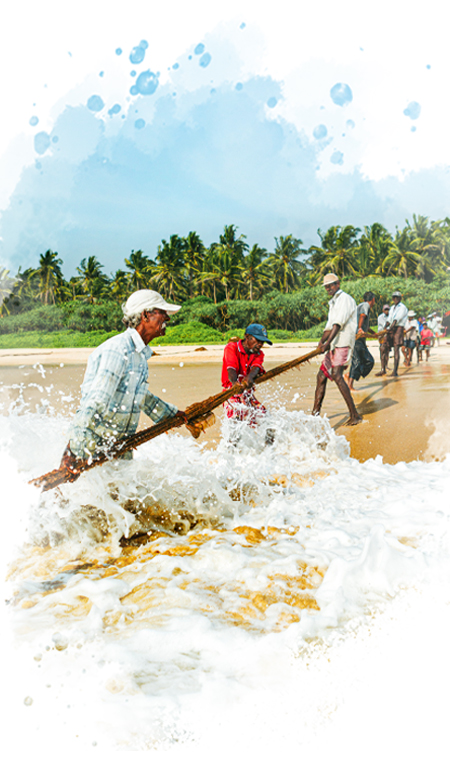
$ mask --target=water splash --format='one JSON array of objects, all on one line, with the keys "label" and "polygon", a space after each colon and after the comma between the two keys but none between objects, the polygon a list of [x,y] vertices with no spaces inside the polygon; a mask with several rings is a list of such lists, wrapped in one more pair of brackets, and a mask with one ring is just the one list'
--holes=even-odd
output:
[{"label": "water splash", "polygon": [[342,107],[348,105],[353,99],[353,95],[351,89],[347,84],[341,83],[337,83],[330,89],[330,96],[333,102],[337,105]]}]

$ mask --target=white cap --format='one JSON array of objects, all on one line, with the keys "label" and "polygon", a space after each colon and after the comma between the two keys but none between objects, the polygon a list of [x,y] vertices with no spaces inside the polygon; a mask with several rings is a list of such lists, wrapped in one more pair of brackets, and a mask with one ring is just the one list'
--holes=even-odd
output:
[{"label": "white cap", "polygon": [[126,302],[122,307],[124,314],[128,316],[140,313],[147,310],[158,309],[164,310],[170,315],[174,314],[180,310],[182,306],[167,303],[159,293],[155,291],[142,289],[137,291],[130,295]]},{"label": "white cap", "polygon": [[337,282],[339,282],[339,278],[336,274],[332,273],[327,273],[323,278],[323,286],[324,286]]},{"label": "white cap", "polygon": [[417,314],[413,311],[411,310],[407,312],[409,317],[413,317]]}]

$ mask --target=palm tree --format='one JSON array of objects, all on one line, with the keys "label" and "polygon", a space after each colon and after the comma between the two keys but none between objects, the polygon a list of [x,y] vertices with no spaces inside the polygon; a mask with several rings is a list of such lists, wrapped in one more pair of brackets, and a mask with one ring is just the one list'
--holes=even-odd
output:
[{"label": "palm tree", "polygon": [[242,261],[242,271],[241,275],[243,282],[248,288],[247,297],[252,301],[254,298],[254,290],[268,284],[270,275],[267,258],[268,256],[267,250],[255,244],[244,257]]},{"label": "palm tree", "polygon": [[337,226],[332,226],[324,234],[319,228],[318,233],[321,240],[321,247],[310,246],[309,253],[311,254],[310,263],[313,268],[313,278],[316,283],[327,273],[336,273],[340,278],[349,277],[356,277],[358,273],[355,251],[358,245],[357,237],[360,230],[351,225],[343,227]]},{"label": "palm tree", "polygon": [[77,271],[80,275],[79,284],[88,302],[95,303],[96,299],[104,295],[108,282],[108,277],[102,272],[103,265],[101,265],[95,256],[81,259],[80,267],[77,267]]},{"label": "palm tree", "polygon": [[388,276],[391,275],[398,275],[405,278],[413,276],[415,274],[420,257],[418,253],[411,248],[411,234],[409,225],[400,232],[397,227],[393,243],[389,247],[388,253],[383,262],[377,269],[376,273]]},{"label": "palm tree", "polygon": [[188,289],[189,297],[192,297],[194,288],[194,277],[202,271],[205,252],[204,244],[198,234],[194,231],[190,231],[187,237],[182,239],[184,256],[184,261],[187,273]]},{"label": "palm tree", "polygon": [[389,249],[392,244],[392,237],[385,227],[379,223],[376,222],[370,226],[365,226],[364,231],[355,250],[355,267],[358,271],[359,276],[364,277],[373,276],[379,266],[380,267],[387,256]]},{"label": "palm tree", "polygon": [[9,310],[7,306],[6,302],[13,292],[14,288],[18,285],[19,281],[17,278],[12,278],[9,274],[10,271],[4,267],[0,267],[0,316],[2,316],[5,312],[9,314]]},{"label": "palm tree", "polygon": [[112,275],[109,286],[109,292],[112,298],[121,302],[125,300],[130,292],[129,283],[130,285],[130,275],[121,269],[119,269]]},{"label": "palm tree", "polygon": [[295,238],[291,234],[287,236],[281,236],[275,239],[276,245],[274,251],[270,254],[267,265],[271,268],[277,288],[287,294],[290,289],[295,289],[300,285],[299,275],[301,268],[301,264],[298,260],[298,257],[305,252],[301,247],[303,242],[299,239]]},{"label": "palm tree", "polygon": [[171,235],[168,243],[162,238],[162,246],[158,246],[158,251],[153,276],[153,281],[160,292],[172,300],[181,299],[186,295],[186,285],[184,259],[184,249],[182,239],[177,235]]},{"label": "palm tree", "polygon": [[212,244],[206,251],[203,261],[202,268],[197,279],[196,283],[201,285],[201,291],[202,295],[205,293],[206,287],[211,287],[214,304],[217,304],[217,290],[221,288],[221,274],[219,268],[219,257],[218,244]]},{"label": "palm tree", "polygon": [[38,280],[38,289],[37,298],[41,300],[44,304],[55,304],[60,292],[61,287],[63,283],[63,277],[61,269],[62,259],[57,257],[57,252],[52,252],[49,248],[44,255],[40,253],[39,267],[34,271],[34,275]]},{"label": "palm tree", "polygon": [[419,256],[418,262],[415,272],[416,277],[420,278],[429,283],[437,273],[446,267],[449,244],[442,221],[432,221],[430,225],[428,217],[413,215],[413,226],[406,219],[411,235],[411,249],[415,251]]},{"label": "palm tree", "polygon": [[129,283],[130,287],[133,291],[149,288],[151,284],[153,271],[155,266],[153,261],[147,256],[144,256],[142,250],[133,250],[131,253],[129,258],[125,259],[125,264],[131,274]]}]

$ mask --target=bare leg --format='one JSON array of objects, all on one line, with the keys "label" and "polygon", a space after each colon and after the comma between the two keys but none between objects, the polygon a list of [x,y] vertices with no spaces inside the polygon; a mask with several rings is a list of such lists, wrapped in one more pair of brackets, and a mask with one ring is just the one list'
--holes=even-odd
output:
[{"label": "bare leg", "polygon": [[351,392],[352,390],[353,392],[357,390],[354,386],[354,378],[350,378],[349,373],[345,373],[343,376]]},{"label": "bare leg", "polygon": [[314,403],[312,413],[314,415],[319,415],[325,395],[327,382],[327,379],[324,373],[319,369],[317,376],[316,383],[316,387],[314,399]]},{"label": "bare leg", "polygon": [[389,342],[383,342],[380,346],[380,359],[381,367],[380,371],[374,376],[380,376],[385,375],[389,357]]},{"label": "bare leg", "polygon": [[395,347],[394,345],[394,367],[393,372],[389,376],[394,377],[398,376],[398,370],[400,355],[400,346],[396,345]]},{"label": "bare leg", "polygon": [[362,418],[357,411],[349,388],[343,376],[344,368],[341,366],[332,368],[333,381],[335,382],[339,389],[349,410],[349,418],[348,425],[355,425],[362,422]]}]

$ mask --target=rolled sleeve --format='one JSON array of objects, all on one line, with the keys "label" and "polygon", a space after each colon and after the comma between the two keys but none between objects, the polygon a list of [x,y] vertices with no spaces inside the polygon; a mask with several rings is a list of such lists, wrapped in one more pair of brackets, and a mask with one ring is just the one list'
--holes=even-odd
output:
[{"label": "rolled sleeve", "polygon": [[171,417],[176,415],[178,411],[178,407],[164,401],[148,391],[145,397],[141,410],[151,418],[153,422],[157,423],[166,418]]}]

